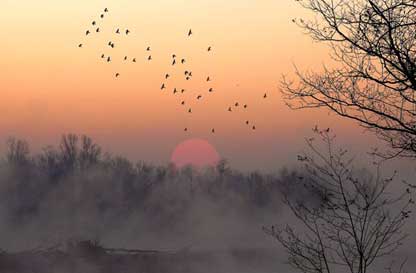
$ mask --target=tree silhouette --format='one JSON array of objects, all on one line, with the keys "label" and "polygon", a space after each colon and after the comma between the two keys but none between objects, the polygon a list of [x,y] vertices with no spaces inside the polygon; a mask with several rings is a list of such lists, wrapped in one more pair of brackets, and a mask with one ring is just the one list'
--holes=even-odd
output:
[{"label": "tree silhouette", "polygon": [[307,108],[327,108],[339,115],[359,122],[362,126],[374,132],[380,138],[388,143],[393,149],[380,155],[389,158],[396,156],[416,157],[416,100],[415,96],[416,86],[416,4],[414,0],[298,0],[305,9],[312,11],[316,16],[315,20],[293,19],[313,40],[329,44],[332,50],[332,57],[338,64],[336,68],[329,69],[325,67],[322,73],[309,72],[303,73],[296,68],[297,80],[290,80],[284,77],[281,84],[282,92],[288,105],[294,109]]},{"label": "tree silhouette", "polygon": [[[407,235],[401,230],[411,213],[410,208],[414,202],[410,196],[410,188],[406,189],[403,193],[395,197],[387,192],[388,187],[394,179],[394,175],[387,178],[381,177],[378,166],[376,175],[372,176],[368,172],[354,170],[353,158],[348,158],[348,152],[343,149],[337,149],[334,145],[334,136],[328,131],[319,131],[315,129],[316,133],[324,145],[324,151],[320,148],[314,139],[308,139],[307,144],[311,152],[297,157],[304,165],[304,175],[300,175],[282,190],[285,203],[303,227],[287,225],[283,228],[264,228],[265,232],[275,237],[289,254],[289,263],[296,268],[305,273],[324,273],[339,272],[340,267],[346,267],[352,273],[366,273],[377,259],[390,255],[400,246]],[[304,189],[310,194],[308,199],[299,193],[299,185],[303,185]],[[392,208],[400,208],[396,214],[392,212]]]}]

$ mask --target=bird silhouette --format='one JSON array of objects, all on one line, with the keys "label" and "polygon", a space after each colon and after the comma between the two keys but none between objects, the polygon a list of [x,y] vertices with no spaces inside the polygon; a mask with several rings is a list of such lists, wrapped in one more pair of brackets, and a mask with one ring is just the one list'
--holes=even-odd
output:
[{"label": "bird silhouette", "polygon": [[185,105],[185,101],[183,101],[182,100],[181,105]]},{"label": "bird silhouette", "polygon": [[210,77],[207,77],[206,81],[208,82],[211,81]]},{"label": "bird silhouette", "polygon": [[267,98],[267,93],[265,93],[263,97],[263,98]]},{"label": "bird silhouette", "polygon": [[246,104],[242,107],[247,108],[249,106]]},{"label": "bird silhouette", "polygon": [[104,18],[104,14],[102,14],[101,13],[100,18]]},{"label": "bird silhouette", "polygon": [[151,59],[152,61],[152,56],[150,54],[148,57],[149,62]]},{"label": "bird silhouette", "polygon": [[184,74],[187,75],[190,73],[187,71],[185,71]]},{"label": "bird silhouette", "polygon": [[188,130],[188,128],[184,128],[184,131],[187,132]]},{"label": "bird silhouette", "polygon": [[245,122],[248,126],[249,125],[249,121],[248,120]]},{"label": "bird silhouette", "polygon": [[168,74],[167,74],[165,75],[165,79],[167,79],[171,76]]},{"label": "bird silhouette", "polygon": [[232,112],[232,108],[230,106],[228,109],[229,112]]},{"label": "bird silhouette", "polygon": [[197,98],[198,100],[202,98],[202,95],[198,95]]},{"label": "bird silhouette", "polygon": [[108,8],[106,8],[105,7],[104,12],[108,12]]},{"label": "bird silhouette", "polygon": [[190,78],[188,75],[186,78],[187,81],[191,79]]},{"label": "bird silhouette", "polygon": [[176,58],[176,54],[174,54],[173,53],[172,58]]},{"label": "bird silhouette", "polygon": [[125,55],[124,60],[127,60],[128,57],[126,56]]},{"label": "bird silhouette", "polygon": [[172,61],[172,65],[175,65],[176,64],[176,60],[175,59]]},{"label": "bird silhouette", "polygon": [[208,52],[211,51],[211,50],[212,49],[210,45],[207,50]]},{"label": "bird silhouette", "polygon": [[100,28],[97,28],[96,31],[98,34],[100,32]]},{"label": "bird silhouette", "polygon": [[80,48],[84,45],[82,43],[77,46]]},{"label": "bird silhouette", "polygon": [[149,45],[146,49],[146,51],[150,51],[151,49]]},{"label": "bird silhouette", "polygon": [[239,105],[239,103],[237,101],[235,104],[235,107],[238,107]]},{"label": "bird silhouette", "polygon": [[176,87],[175,89],[174,87],[173,94],[176,94],[178,92]]},{"label": "bird silhouette", "polygon": [[252,126],[252,130],[256,130],[256,126]]},{"label": "bird silhouette", "polygon": [[96,21],[93,21],[92,24],[94,27],[96,25]]},{"label": "bird silhouette", "polygon": [[190,71],[188,75],[191,77],[192,77],[192,71]]},{"label": "bird silhouette", "polygon": [[215,133],[215,128],[212,128],[211,132],[214,133]]},{"label": "bird silhouette", "polygon": [[165,89],[165,84],[163,83],[161,87],[161,90]]},{"label": "bird silhouette", "polygon": [[132,62],[136,62],[136,58],[134,58],[133,57]]},{"label": "bird silhouette", "polygon": [[186,62],[185,59],[182,59],[181,62],[183,64]]},{"label": "bird silhouette", "polygon": [[192,35],[193,34],[192,29],[189,29],[188,33],[188,37]]},{"label": "bird silhouette", "polygon": [[208,92],[209,90],[209,92],[213,92],[213,88],[209,88]]},{"label": "bird silhouette", "polygon": [[192,113],[192,109],[190,107],[188,110],[188,113]]},{"label": "bird silhouette", "polygon": [[88,29],[86,32],[86,35],[89,35],[90,33],[90,31]]},{"label": "bird silhouette", "polygon": [[116,34],[120,34],[120,29],[117,29],[116,32]]},{"label": "bird silhouette", "polygon": [[105,54],[103,54],[102,53],[101,58],[105,58]]},{"label": "bird silhouette", "polygon": [[121,74],[117,73],[116,72],[115,77],[119,77],[120,75]]},{"label": "bird silhouette", "polygon": [[184,93],[185,91],[185,89],[181,89],[181,93]]},{"label": "bird silhouette", "polygon": [[130,32],[129,28],[128,30],[127,28],[125,32],[126,34],[127,36]]},{"label": "bird silhouette", "polygon": [[110,62],[111,61],[111,57],[109,55],[107,58],[107,62]]}]

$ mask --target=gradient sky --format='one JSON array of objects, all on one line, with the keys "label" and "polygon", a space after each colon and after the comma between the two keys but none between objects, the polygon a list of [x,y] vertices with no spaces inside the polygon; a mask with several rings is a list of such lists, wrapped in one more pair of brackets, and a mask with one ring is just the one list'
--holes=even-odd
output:
[{"label": "gradient sky", "polygon": [[[374,139],[353,123],[331,116],[325,111],[291,111],[283,103],[277,87],[282,74],[292,75],[294,63],[302,69],[320,69],[323,63],[330,63],[327,46],[314,43],[291,22],[292,18],[305,15],[303,10],[293,0],[239,0],[203,0],[164,0],[142,1],[123,0],[111,1],[57,0],[25,1],[3,0],[0,11],[0,23],[2,27],[0,89],[0,143],[4,143],[7,137],[14,136],[26,139],[35,150],[47,144],[56,144],[63,133],[72,132],[91,136],[108,151],[137,160],[166,163],[177,144],[189,138],[204,138],[214,145],[222,157],[227,158],[234,167],[245,170],[271,170],[294,161],[298,152],[302,150],[304,137],[310,136],[311,129],[316,124],[333,127],[343,142],[359,151],[370,143],[375,144]],[[192,101],[193,115],[186,113],[180,104],[181,98],[170,93],[174,86],[188,90],[183,100]],[[225,110],[236,101],[250,105],[246,112],[229,113]],[[170,62],[172,53],[187,59],[187,64],[181,68],[172,69]],[[85,29],[91,29],[92,20],[98,20],[102,32],[85,38]],[[162,93],[159,89],[167,71],[173,75],[168,85],[170,94]],[[193,81],[186,82],[174,76],[183,73],[184,68],[194,71]],[[114,37],[113,31],[118,28],[129,28],[132,32],[129,37]],[[115,61],[108,65],[99,58],[102,53],[111,53]],[[199,94],[205,94],[211,85],[216,91],[198,102],[194,99]],[[251,132],[243,122],[247,119],[256,123],[257,131]],[[150,63],[146,60],[146,46],[151,46],[154,60]],[[121,58],[125,55],[137,58],[137,63],[122,63]],[[102,22],[98,16],[106,6],[110,11]],[[116,41],[116,48],[110,51],[106,45],[109,40]],[[186,36],[189,27],[195,33],[190,40]],[[204,80],[208,74],[214,79],[209,85]],[[209,55],[206,50],[209,44],[214,49]],[[116,72],[122,73],[119,79],[113,78]],[[262,97],[267,90],[269,96],[266,101]],[[211,127],[216,127],[216,135],[211,134]],[[78,43],[84,43],[84,49],[77,48]],[[190,128],[190,132],[183,132],[184,127]]]}]

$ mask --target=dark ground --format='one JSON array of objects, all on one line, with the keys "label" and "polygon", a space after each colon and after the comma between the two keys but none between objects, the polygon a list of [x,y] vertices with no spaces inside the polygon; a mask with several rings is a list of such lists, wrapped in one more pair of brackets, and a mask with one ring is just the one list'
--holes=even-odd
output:
[{"label": "dark ground", "polygon": [[270,250],[254,249],[240,249],[216,251],[194,251],[187,249],[175,251],[134,250],[114,249],[108,249],[88,241],[65,247],[65,249],[59,247],[43,250],[34,250],[16,253],[9,253],[3,252],[0,256],[0,273],[134,273],[207,273],[258,272],[276,272],[275,268],[278,264],[276,257]]}]

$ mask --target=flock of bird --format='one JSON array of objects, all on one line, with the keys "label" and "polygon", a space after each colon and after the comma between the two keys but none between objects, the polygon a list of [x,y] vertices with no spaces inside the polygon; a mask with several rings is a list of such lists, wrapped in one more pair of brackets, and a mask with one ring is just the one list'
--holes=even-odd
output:
[{"label": "flock of bird", "polygon": [[[100,33],[101,29],[99,25],[99,22],[95,20],[91,22],[91,27],[85,31],[85,36],[89,36],[94,33]],[[241,104],[238,102],[236,102],[230,106],[226,109],[228,112],[232,112],[239,108],[245,110],[249,107],[248,104]],[[188,61],[184,58],[179,58],[176,54],[172,54],[171,59],[171,65],[174,66],[181,64],[182,65]],[[164,80],[161,84],[160,89],[162,91],[166,91],[168,87],[168,81],[171,77],[170,73],[165,73]],[[114,34],[119,35],[125,35],[127,36],[132,32],[128,29],[121,30],[119,27],[114,30]],[[183,76],[186,81],[192,80],[193,72],[189,70],[183,70]],[[152,61],[152,50],[150,46],[147,46],[145,50],[147,53],[147,61]],[[174,95],[178,93],[179,94],[183,94],[186,90],[182,88],[174,87],[172,91]],[[257,129],[255,124],[248,120],[245,120],[245,124],[252,130],[254,131]],[[112,62],[113,60],[111,55],[106,56],[105,54],[101,54],[101,59],[105,60],[108,63]],[[109,11],[106,7],[99,16],[102,21],[106,16]],[[126,55],[123,59],[123,61],[130,61],[136,64],[137,60],[135,57],[130,58]],[[113,50],[116,46],[116,44],[110,40],[106,46]],[[187,37],[190,38],[193,34],[192,28],[187,31]],[[196,95],[196,100],[201,100],[204,96],[201,94]],[[209,54],[213,50],[212,46],[208,46],[206,50]],[[187,106],[187,101],[181,100],[180,104],[183,106]],[[208,93],[214,93],[214,88],[209,86]],[[191,114],[193,112],[191,107],[187,107],[186,111]],[[118,78],[122,75],[118,72],[114,73],[115,78]],[[206,80],[207,83],[212,81],[211,77],[207,75]],[[188,132],[191,130],[186,126],[182,131]],[[215,128],[211,128],[211,133],[215,134],[216,132]],[[268,98],[267,93],[264,92],[263,99]],[[85,45],[81,43],[77,46],[81,48]]]}]

